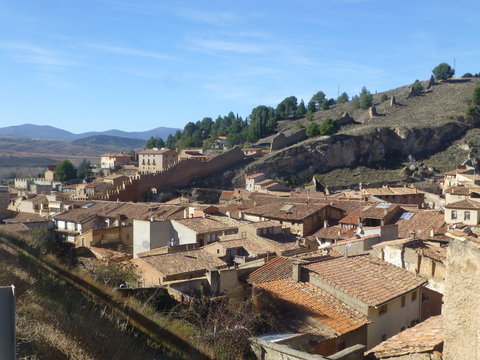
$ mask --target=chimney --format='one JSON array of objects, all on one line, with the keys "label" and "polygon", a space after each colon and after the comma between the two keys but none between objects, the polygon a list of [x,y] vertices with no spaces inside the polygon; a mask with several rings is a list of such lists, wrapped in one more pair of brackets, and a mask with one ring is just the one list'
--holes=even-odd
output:
[{"label": "chimney", "polygon": [[296,282],[300,282],[301,280],[301,267],[299,262],[294,262],[292,265],[292,279]]},{"label": "chimney", "polygon": [[325,228],[329,226],[328,221],[328,219],[324,219],[323,223],[323,227]]},{"label": "chimney", "polygon": [[416,235],[416,231],[412,231],[410,232],[412,239],[412,240],[416,240],[417,239]]},{"label": "chimney", "polygon": [[434,237],[435,235],[435,231],[432,227],[432,229],[430,229],[430,234],[429,232],[430,237]]}]

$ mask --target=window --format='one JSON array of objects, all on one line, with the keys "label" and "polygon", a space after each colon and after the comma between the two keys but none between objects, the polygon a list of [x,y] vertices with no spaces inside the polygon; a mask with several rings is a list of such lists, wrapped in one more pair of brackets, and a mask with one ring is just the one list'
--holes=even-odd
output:
[{"label": "window", "polygon": [[412,293],[411,299],[412,303],[414,301],[416,301],[417,297],[417,293],[416,291]]},{"label": "window", "polygon": [[402,296],[401,301],[401,307],[405,307],[405,296]]},{"label": "window", "polygon": [[470,220],[470,211],[465,211],[464,214],[464,220]]},{"label": "window", "polygon": [[451,218],[452,220],[456,220],[457,218],[457,212],[456,210],[452,210],[451,214]]},{"label": "window", "polygon": [[379,309],[379,315],[385,314],[386,313],[388,309],[388,305],[386,304],[382,306]]}]

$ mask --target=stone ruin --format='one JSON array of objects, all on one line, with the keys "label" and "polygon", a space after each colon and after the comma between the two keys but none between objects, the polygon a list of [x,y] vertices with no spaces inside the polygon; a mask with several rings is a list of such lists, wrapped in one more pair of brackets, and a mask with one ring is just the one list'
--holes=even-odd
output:
[{"label": "stone ruin", "polygon": [[432,74],[431,76],[428,83],[426,88],[427,90],[431,88],[435,83],[434,77]]},{"label": "stone ruin", "polygon": [[376,110],[376,107],[375,106],[371,106],[369,110],[370,119],[371,118],[372,118],[376,116],[378,116],[378,114]]},{"label": "stone ruin", "polygon": [[390,106],[394,106],[397,105],[397,104],[395,96],[392,95],[390,101]]}]

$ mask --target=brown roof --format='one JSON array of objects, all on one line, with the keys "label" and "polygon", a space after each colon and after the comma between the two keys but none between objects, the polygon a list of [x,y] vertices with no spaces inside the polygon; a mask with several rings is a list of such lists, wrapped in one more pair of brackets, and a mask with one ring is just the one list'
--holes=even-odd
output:
[{"label": "brown roof", "polygon": [[245,214],[253,215],[273,219],[296,220],[300,221],[313,214],[320,210],[328,205],[325,204],[301,204],[284,202],[282,203],[276,203],[259,206],[250,209],[244,210]]},{"label": "brown roof", "polygon": [[169,152],[174,152],[176,151],[167,148],[163,148],[161,149],[156,149],[158,150],[152,149],[146,149],[142,151],[139,151],[138,154],[163,154]]},{"label": "brown roof", "polygon": [[357,329],[371,322],[363,315],[350,308],[328,293],[308,283],[295,282],[291,279],[282,279],[258,284],[254,285],[268,292],[276,298],[287,302],[295,307],[295,314],[299,310],[319,323],[318,329],[320,333],[326,337],[333,338]]},{"label": "brown roof", "polygon": [[325,227],[319,230],[310,236],[307,237],[313,239],[317,237],[323,239],[332,239],[332,240],[340,238],[348,238],[354,236],[356,232],[356,230],[339,226],[328,226],[330,227]]},{"label": "brown roof", "polygon": [[422,239],[426,239],[430,237],[430,230],[434,229],[434,234],[443,234],[446,230],[446,225],[443,212],[432,210],[405,209],[407,211],[401,215],[395,223],[398,225],[398,238],[406,238],[411,237],[411,232],[415,231],[416,236]]},{"label": "brown roof", "polygon": [[193,272],[214,267],[222,267],[226,265],[226,263],[217,257],[202,249],[195,250],[180,252],[145,256],[141,256],[138,258],[144,261],[165,276]]},{"label": "brown roof", "polygon": [[420,194],[424,193],[415,188],[405,187],[382,187],[380,188],[365,188],[364,187],[363,192],[374,196],[391,195],[406,195]]},{"label": "brown roof", "polygon": [[423,242],[415,246],[412,246],[415,250],[419,254],[437,261],[441,262],[446,263],[447,257],[447,247],[445,246],[436,246],[426,243]]},{"label": "brown roof", "polygon": [[410,354],[416,354],[437,351],[441,352],[443,349],[443,345],[445,337],[444,333],[443,320],[441,315],[437,316],[433,316],[420,323],[397,334],[376,346],[369,351],[369,353],[374,353],[377,358],[381,359],[394,357],[398,357]]},{"label": "brown roof", "polygon": [[39,222],[49,222],[49,220],[37,214],[31,213],[20,212],[11,217],[2,220],[6,223],[20,223]]},{"label": "brown roof", "polygon": [[368,304],[377,307],[417,288],[426,284],[427,281],[406,270],[369,255],[357,255],[348,257],[343,256],[335,257],[329,257],[305,266],[311,273],[309,275],[315,277]]},{"label": "brown roof", "polygon": [[238,228],[238,226],[227,225],[219,221],[214,220],[209,218],[197,217],[198,218],[179,219],[175,221],[193,230],[199,234],[215,232],[222,231],[230,230],[234,230]]},{"label": "brown roof", "polygon": [[248,276],[247,281],[251,284],[261,284],[259,283],[274,281],[282,279],[291,278],[292,276],[292,272],[293,260],[290,258],[282,257],[278,257],[268,261],[265,265],[254,271]]},{"label": "brown roof", "polygon": [[480,209],[480,202],[469,199],[465,199],[457,202],[452,203],[448,204],[445,205],[445,208],[452,209]]}]

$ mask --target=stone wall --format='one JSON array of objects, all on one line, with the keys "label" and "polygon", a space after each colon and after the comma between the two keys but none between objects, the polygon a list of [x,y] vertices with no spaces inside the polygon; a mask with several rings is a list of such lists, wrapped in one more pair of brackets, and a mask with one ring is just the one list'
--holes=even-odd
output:
[{"label": "stone wall", "polygon": [[215,173],[232,166],[243,160],[245,156],[239,147],[236,146],[230,150],[213,157],[208,160],[203,162],[189,159],[179,162],[174,167],[162,172],[133,176],[120,187],[115,190],[109,192],[106,196],[106,200],[115,201],[131,201],[135,202],[147,200],[150,193],[164,191],[174,187],[182,186],[187,184],[193,179]]},{"label": "stone wall", "polygon": [[287,136],[282,132],[277,135],[272,139],[271,146],[271,150],[278,150],[294,144],[306,139],[307,137],[305,128],[303,128]]},{"label": "stone wall", "polygon": [[465,239],[455,239],[450,242],[447,254],[447,270],[445,282],[444,307],[443,311],[445,332],[444,359],[448,360],[463,359],[480,359],[480,254],[480,244],[476,241]]}]

